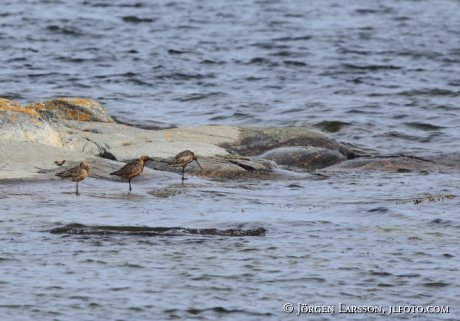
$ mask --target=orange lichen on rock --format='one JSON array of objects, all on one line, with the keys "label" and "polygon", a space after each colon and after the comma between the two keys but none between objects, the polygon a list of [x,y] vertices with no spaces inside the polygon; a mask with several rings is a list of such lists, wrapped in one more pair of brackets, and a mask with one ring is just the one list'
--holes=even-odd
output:
[{"label": "orange lichen on rock", "polygon": [[55,109],[63,109],[68,108],[71,106],[77,106],[85,108],[96,107],[103,107],[97,102],[93,101],[89,99],[77,98],[69,98],[62,97],[42,102],[28,104],[27,107],[40,110]]},{"label": "orange lichen on rock", "polygon": [[35,103],[31,103],[26,106],[28,108],[35,109],[41,111],[49,110],[50,109],[55,109],[64,107],[64,105],[58,105],[49,103],[49,101],[44,101],[46,102]]},{"label": "orange lichen on rock", "polygon": [[[35,103],[33,106],[34,109],[43,110],[45,110],[47,108],[45,104],[41,103]],[[32,107],[29,105],[31,104],[27,105],[27,107]]]},{"label": "orange lichen on rock", "polygon": [[102,106],[100,104],[92,100],[88,99],[78,98],[74,98],[60,97],[55,99],[58,101],[62,101],[73,105],[78,105],[83,107],[100,106]]},{"label": "orange lichen on rock", "polygon": [[88,121],[92,118],[91,117],[89,114],[83,113],[79,115],[78,120],[81,121]]},{"label": "orange lichen on rock", "polygon": [[12,121],[16,120],[15,119],[15,117],[11,115],[10,117],[9,115],[9,119]]},{"label": "orange lichen on rock", "polygon": [[37,112],[45,119],[62,119],[84,121],[96,121],[110,123],[114,122],[112,118],[108,114],[103,106],[97,102],[88,99],[80,98],[71,98],[61,97],[59,98],[28,104],[26,107]]},{"label": "orange lichen on rock", "polygon": [[75,119],[79,113],[78,111],[74,110],[69,110],[65,112],[64,115],[66,119]]},{"label": "orange lichen on rock", "polygon": [[11,107],[25,107],[22,104],[16,101],[3,98],[0,98],[0,107],[4,106],[5,105]]},{"label": "orange lichen on rock", "polygon": [[28,114],[37,117],[41,117],[39,113],[34,110],[32,110],[28,108],[26,108],[21,104],[15,101],[2,98],[0,98],[0,110],[6,111],[19,112],[27,113]]}]

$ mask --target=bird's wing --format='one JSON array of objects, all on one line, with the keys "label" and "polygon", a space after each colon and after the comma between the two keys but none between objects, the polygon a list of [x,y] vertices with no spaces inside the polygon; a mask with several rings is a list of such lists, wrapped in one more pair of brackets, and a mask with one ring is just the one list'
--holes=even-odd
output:
[{"label": "bird's wing", "polygon": [[122,176],[131,174],[139,170],[139,164],[137,163],[129,163],[127,164],[117,171],[112,173],[109,174],[111,175],[115,175]]},{"label": "bird's wing", "polygon": [[55,175],[58,176],[62,178],[75,177],[82,175],[84,170],[78,166],[57,174]]}]

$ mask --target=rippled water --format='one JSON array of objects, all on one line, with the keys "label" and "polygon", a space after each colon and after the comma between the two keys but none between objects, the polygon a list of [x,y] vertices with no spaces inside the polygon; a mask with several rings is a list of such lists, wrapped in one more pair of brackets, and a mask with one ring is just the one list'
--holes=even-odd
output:
[{"label": "rippled water", "polygon": [[59,96],[85,96],[104,103],[111,115],[135,124],[155,122],[180,125],[216,124],[273,125],[320,125],[327,121],[341,121],[336,136],[368,152],[408,150],[443,150],[454,147],[452,141],[458,130],[458,102],[460,94],[460,21],[454,13],[460,10],[459,1],[349,1],[345,4],[340,1],[299,1],[221,1],[214,3],[190,1],[67,1],[6,1],[1,13],[0,48],[3,53],[0,61],[4,67],[0,80],[2,90],[0,94],[26,103]]},{"label": "rippled water", "polygon": [[[89,178],[80,184],[82,195],[76,197],[70,182],[2,182],[0,192],[0,236],[3,245],[0,254],[0,318],[7,320],[150,320],[154,319],[243,320],[276,320],[296,318],[281,311],[284,303],[319,305],[450,305],[450,314],[400,314],[393,318],[456,319],[458,314],[459,228],[457,191],[460,181],[458,173],[326,172],[330,178],[321,181],[300,173],[297,179],[228,181],[192,179],[182,187],[160,173],[133,183],[134,192],[128,195],[126,184]],[[237,125],[316,126],[362,154],[378,155],[405,152],[424,154],[458,151],[460,79],[460,1],[216,1],[94,1],[5,1],[0,8],[0,96],[26,103],[62,96],[85,97],[100,101],[116,119],[139,126],[159,127],[207,124]],[[118,234],[51,234],[50,230],[73,223],[95,226],[204,229],[267,229],[264,236],[236,236],[202,235],[177,232],[150,236]],[[315,319],[374,319],[381,315],[320,315]],[[178,195],[161,199],[146,192],[160,188],[178,189]]]},{"label": "rippled water", "polygon": [[[459,243],[458,234],[460,223],[456,199],[442,198],[458,186],[459,180],[452,181],[450,175],[437,175],[434,184],[443,188],[430,188],[423,176],[409,172],[388,177],[386,173],[341,173],[323,181],[294,180],[285,185],[275,181],[252,181],[220,182],[192,179],[186,185],[172,184],[157,174],[136,183],[132,194],[126,193],[127,184],[89,178],[80,185],[81,196],[75,197],[73,184],[65,181],[24,183],[12,182],[3,184],[1,209],[2,213],[2,249],[1,312],[8,319],[34,318],[64,320],[95,320],[109,316],[114,320],[182,319],[239,320],[286,319],[281,307],[287,302],[315,305],[380,305],[387,309],[387,305],[442,305],[451,307],[451,313],[442,315],[418,314],[423,319],[455,319],[458,302]],[[95,234],[50,234],[51,230],[70,223],[156,228],[177,228],[175,233],[159,233],[155,235]],[[180,227],[204,229],[267,229],[264,236],[226,236],[179,233]],[[164,187],[180,189],[181,193],[171,198],[157,198],[146,192]],[[435,198],[424,197],[418,205],[412,201],[414,189],[422,195],[429,191]],[[362,320],[372,319],[374,315],[359,315]]]}]

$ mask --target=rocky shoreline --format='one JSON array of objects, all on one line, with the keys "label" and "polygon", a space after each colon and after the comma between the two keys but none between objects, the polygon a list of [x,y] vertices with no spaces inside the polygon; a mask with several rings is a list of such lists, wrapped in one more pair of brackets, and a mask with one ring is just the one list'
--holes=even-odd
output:
[{"label": "rocky shoreline", "polygon": [[[173,168],[166,165],[177,153],[188,149],[194,151],[198,156],[203,169],[192,163],[186,169],[188,174],[209,177],[244,177],[264,172],[271,172],[277,168],[276,160],[280,159],[282,165],[301,167],[307,169],[324,167],[324,164],[334,164],[353,157],[353,152],[327,135],[309,129],[290,127],[286,128],[217,126],[202,126],[155,130],[147,130],[116,123],[99,103],[90,100],[78,98],[59,98],[24,106],[15,101],[0,98],[0,138],[1,160],[0,179],[51,179],[54,173],[63,169],[54,162],[66,160],[65,166],[73,166],[84,160],[90,164],[90,175],[110,179],[108,174],[121,164],[117,162],[128,162],[137,159],[145,153],[152,159],[145,166],[163,171],[180,172],[181,168]],[[299,151],[299,146],[309,146],[316,150],[303,149]],[[320,153],[324,159],[317,158]],[[264,155],[268,150],[272,153]]]},{"label": "rocky shoreline", "polygon": [[[307,128],[291,127],[246,127],[224,126],[200,126],[155,130],[143,129],[116,123],[101,104],[91,100],[79,98],[61,98],[25,105],[12,100],[0,98],[0,179],[55,179],[54,174],[66,167],[74,166],[83,161],[89,162],[90,176],[111,179],[109,173],[120,167],[120,162],[127,162],[135,160],[145,153],[153,160],[146,163],[146,167],[157,170],[180,173],[181,169],[167,166],[168,162],[179,152],[189,149],[197,154],[203,169],[194,164],[187,165],[186,174],[198,176],[232,178],[253,177],[264,173],[273,178],[278,167],[307,171],[326,168],[330,170],[436,170],[457,165],[459,157],[455,153],[446,157],[434,156],[430,158],[413,158],[405,156],[383,158],[356,158],[354,152],[328,135]],[[63,167],[56,166],[55,161],[67,160]]]}]

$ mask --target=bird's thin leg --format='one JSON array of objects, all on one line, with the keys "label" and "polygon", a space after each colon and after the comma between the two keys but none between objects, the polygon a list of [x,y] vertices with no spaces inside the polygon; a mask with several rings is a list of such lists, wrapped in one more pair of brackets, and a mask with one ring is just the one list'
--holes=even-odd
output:
[{"label": "bird's thin leg", "polygon": [[77,181],[76,188],[76,193],[78,196],[78,183]]},{"label": "bird's thin leg", "polygon": [[184,177],[184,174],[185,166],[183,166],[182,175],[182,183],[185,179],[186,180],[188,179]]},{"label": "bird's thin leg", "polygon": [[133,190],[132,189],[132,188],[130,183],[131,179],[129,179],[129,191]]}]

